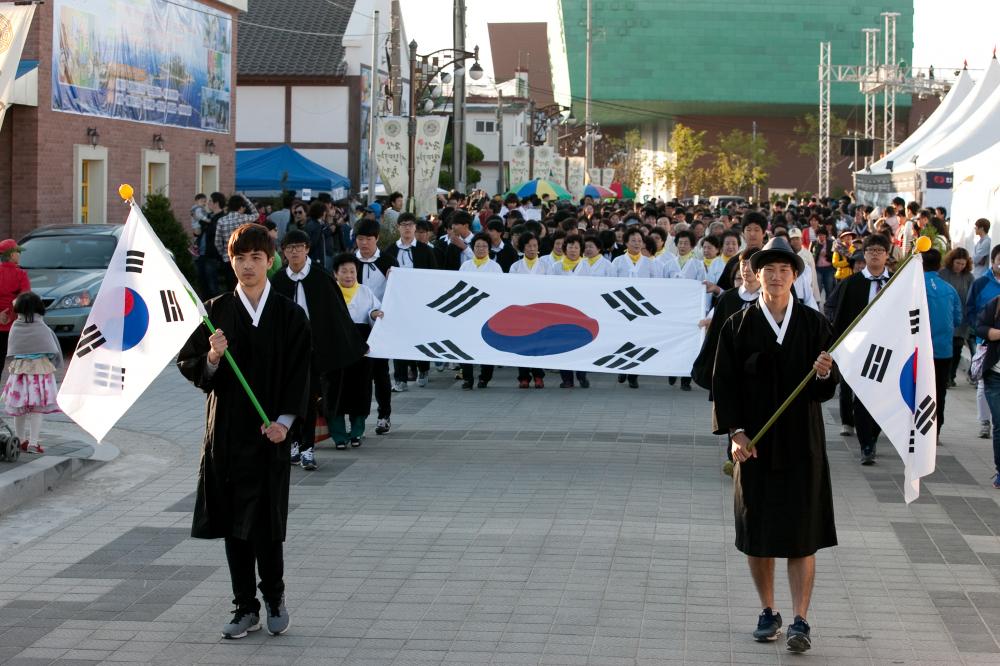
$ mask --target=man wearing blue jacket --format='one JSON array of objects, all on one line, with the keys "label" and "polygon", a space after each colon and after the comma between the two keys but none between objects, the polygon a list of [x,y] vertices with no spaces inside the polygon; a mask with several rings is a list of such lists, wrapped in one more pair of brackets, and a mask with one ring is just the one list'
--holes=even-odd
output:
[{"label": "man wearing blue jacket", "polygon": [[[990,270],[973,282],[970,288],[966,305],[966,321],[971,327],[976,327],[979,315],[993,298],[1000,295],[1000,243],[992,248],[990,255]],[[984,382],[980,379],[977,389],[977,410],[980,423],[980,438],[987,439],[992,436],[991,418],[986,398]],[[983,343],[982,338],[977,338],[977,343]]]},{"label": "man wearing blue jacket", "polygon": [[948,381],[950,374],[949,350],[956,326],[962,324],[963,316],[961,300],[956,290],[938,274],[942,258],[938,250],[932,249],[922,254],[925,283],[931,328],[936,384],[937,416],[937,433],[939,437],[943,423]]}]

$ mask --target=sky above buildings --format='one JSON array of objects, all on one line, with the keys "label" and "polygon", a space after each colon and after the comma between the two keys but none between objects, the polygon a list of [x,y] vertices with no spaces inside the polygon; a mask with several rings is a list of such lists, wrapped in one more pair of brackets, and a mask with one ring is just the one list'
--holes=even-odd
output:
[{"label": "sky above buildings", "polygon": [[[1000,3],[995,0],[914,0],[914,48],[912,65],[916,67],[934,66],[939,73],[960,67],[966,59],[974,75],[986,66],[1000,40]],[[467,0],[466,18],[468,51],[479,44],[486,79],[492,80],[493,73],[487,24],[491,22],[546,22],[550,25],[549,36],[552,47],[559,43],[560,26],[558,0]],[[420,54],[452,46],[452,20],[453,0],[402,0],[401,5],[408,38],[418,41]],[[557,96],[568,94],[569,80],[565,58],[556,57],[553,49],[553,73]]]}]

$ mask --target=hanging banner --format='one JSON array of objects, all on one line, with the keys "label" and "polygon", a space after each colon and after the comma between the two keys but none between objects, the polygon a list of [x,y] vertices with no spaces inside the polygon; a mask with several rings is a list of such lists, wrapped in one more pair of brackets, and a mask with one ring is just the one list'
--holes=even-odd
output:
[{"label": "hanging banner", "polygon": [[569,157],[567,160],[567,176],[566,189],[578,200],[582,198],[586,185],[586,170],[584,157]]},{"label": "hanging banner", "polygon": [[415,186],[416,214],[422,217],[438,211],[436,199],[446,130],[448,121],[447,117],[435,116],[423,116],[417,118],[414,160],[415,164]]},{"label": "hanging banner", "polygon": [[172,0],[168,3],[155,0],[54,0],[52,46],[52,110],[63,112],[226,133],[230,130],[230,104],[232,64],[232,17],[205,4],[191,0]]},{"label": "hanging banner", "polygon": [[541,178],[548,179],[554,153],[554,149],[549,146],[536,146],[533,150],[534,155],[533,159],[532,178],[537,179]]},{"label": "hanging banner", "polygon": [[566,174],[567,162],[567,158],[557,155],[556,154],[553,158],[550,169],[549,179],[565,189],[567,181]]},{"label": "hanging banner", "polygon": [[603,172],[601,168],[590,168],[588,171],[589,179],[589,183],[597,186],[601,186],[602,182]]},{"label": "hanging banner", "polygon": [[530,179],[530,152],[527,146],[510,147],[509,173],[510,177],[508,185],[512,191]]},{"label": "hanging banner", "polygon": [[698,324],[705,311],[705,290],[700,281],[684,279],[638,279],[591,277],[569,279],[553,275],[495,274],[414,269],[393,269],[381,304],[385,316],[377,321],[368,341],[371,357],[501,365],[509,367],[542,367],[568,370],[665,376],[688,376],[702,345],[703,331]]},{"label": "hanging banner", "polygon": [[609,188],[614,181],[614,177],[615,171],[613,168],[605,168],[601,170],[602,172],[602,180],[601,185],[606,188]]},{"label": "hanging banner", "polygon": [[8,105],[12,97],[17,68],[35,10],[35,5],[27,5],[17,6],[10,4],[0,5],[0,124],[1,126]]},{"label": "hanging banner", "polygon": [[376,119],[376,130],[375,159],[386,193],[397,191],[404,195],[404,200],[408,200],[408,172],[409,142],[407,133],[408,119],[404,117],[385,117]]}]

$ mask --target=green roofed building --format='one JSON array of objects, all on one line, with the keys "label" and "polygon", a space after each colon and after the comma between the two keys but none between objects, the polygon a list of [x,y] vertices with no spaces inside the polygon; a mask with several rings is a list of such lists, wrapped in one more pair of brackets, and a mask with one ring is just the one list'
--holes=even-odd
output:
[{"label": "green roofed building", "polygon": [[[642,131],[644,147],[653,151],[666,151],[672,125],[677,122],[709,131],[705,142],[712,144],[714,134],[735,128],[751,132],[754,122],[782,161],[772,170],[771,187],[816,189],[816,161],[789,147],[798,138],[792,130],[805,114],[817,115],[819,95],[818,74],[820,41],[831,42],[833,65],[863,65],[865,60],[865,28],[883,28],[882,12],[897,12],[896,33],[897,61],[911,62],[913,42],[913,0],[840,0],[592,0],[592,119],[614,133],[634,126]],[[575,116],[583,120],[586,83],[586,0],[561,0],[560,4]],[[857,84],[833,83],[830,90],[834,113],[863,128],[864,101]],[[897,134],[906,135],[910,97],[897,97]],[[834,185],[850,183],[846,162],[834,169]],[[878,61],[883,61],[883,40],[879,32]],[[834,141],[834,164],[840,146]]]}]

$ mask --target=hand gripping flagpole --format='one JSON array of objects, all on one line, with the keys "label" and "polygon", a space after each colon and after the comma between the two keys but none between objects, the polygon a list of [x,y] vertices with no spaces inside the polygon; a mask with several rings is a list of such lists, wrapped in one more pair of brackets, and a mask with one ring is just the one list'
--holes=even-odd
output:
[{"label": "hand gripping flagpole", "polygon": [[[931,238],[919,237],[914,245],[914,251],[905,258],[884,286],[857,316],[845,330],[828,349],[827,353],[834,351],[864,317],[877,301],[886,291],[893,281],[902,273],[902,269],[917,255],[930,249],[931,245]],[[816,375],[816,370],[813,368],[756,434],[746,449],[752,451],[763,436],[774,424]],[[723,466],[724,473],[731,476],[734,466],[732,461],[726,461]]]},{"label": "hand gripping flagpole", "polygon": [[[265,428],[269,427],[271,423],[252,390],[228,349],[226,349],[223,354],[264,424]],[[217,331],[205,312],[204,308],[192,292],[188,289],[188,295],[194,302],[202,315],[203,322],[212,335]],[[134,190],[132,186],[127,184],[121,184],[118,189],[119,194],[124,201],[130,205],[136,205],[134,199]]]}]

